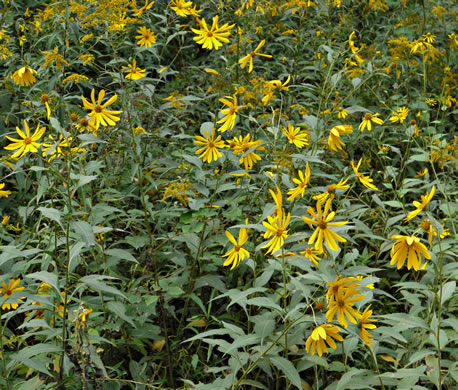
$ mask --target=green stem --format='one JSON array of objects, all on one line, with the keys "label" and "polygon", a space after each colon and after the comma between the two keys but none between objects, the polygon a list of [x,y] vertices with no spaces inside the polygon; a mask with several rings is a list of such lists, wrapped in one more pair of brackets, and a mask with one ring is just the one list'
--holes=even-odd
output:
[{"label": "green stem", "polygon": [[4,331],[2,320],[2,310],[0,307],[0,357],[2,361],[3,365],[3,378],[4,378],[6,382],[7,388],[9,390],[10,388],[6,366],[6,360],[4,355],[3,344],[3,337]]},{"label": "green stem", "polygon": [[381,376],[378,365],[376,358],[370,346],[368,346],[368,348],[370,352],[372,358],[376,369],[382,390],[386,389],[385,388]]}]

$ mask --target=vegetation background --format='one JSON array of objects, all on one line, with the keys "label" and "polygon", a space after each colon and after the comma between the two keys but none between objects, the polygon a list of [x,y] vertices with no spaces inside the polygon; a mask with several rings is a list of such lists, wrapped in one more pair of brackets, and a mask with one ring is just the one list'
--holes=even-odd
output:
[{"label": "vegetation background", "polygon": [[99,0],[4,0],[0,8],[0,179],[0,388],[11,390],[56,389],[456,389],[457,378],[456,257],[457,79],[457,5],[445,0],[199,0]]}]

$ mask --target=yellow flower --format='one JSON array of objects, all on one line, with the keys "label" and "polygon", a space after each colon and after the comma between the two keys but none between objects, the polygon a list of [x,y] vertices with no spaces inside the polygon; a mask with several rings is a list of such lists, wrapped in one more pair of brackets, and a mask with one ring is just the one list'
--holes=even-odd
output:
[{"label": "yellow flower", "polygon": [[[253,165],[254,164],[261,160],[261,157],[255,153],[258,150],[266,150],[261,146],[262,140],[255,141],[251,139],[251,135],[248,134],[244,137],[240,136],[238,140],[235,136],[232,142],[233,142],[233,151],[235,155],[242,155],[240,159],[240,164],[244,164],[246,170],[252,169]],[[246,154],[250,149],[254,149],[251,153]]]},{"label": "yellow flower", "polygon": [[196,10],[193,6],[192,1],[180,0],[171,0],[171,4],[170,5],[172,10],[174,10],[177,14],[178,15],[184,17],[191,15],[197,17],[200,12],[200,10]]},{"label": "yellow flower", "polygon": [[412,210],[403,221],[407,222],[411,220],[419,214],[428,204],[431,200],[435,193],[436,189],[434,185],[433,186],[430,193],[427,191],[425,195],[421,195],[421,203],[417,201],[414,201],[413,204],[416,208],[413,212]]},{"label": "yellow flower", "polygon": [[35,83],[36,81],[34,74],[37,74],[37,71],[36,71],[31,68],[27,66],[21,68],[15,72],[10,76],[13,80],[16,85],[27,86],[28,86]]},{"label": "yellow flower", "polygon": [[41,102],[45,104],[47,113],[47,118],[49,121],[51,112],[49,104],[48,105],[49,100],[49,96],[46,94],[42,94],[40,98]]},{"label": "yellow flower", "polygon": [[68,67],[69,64],[59,52],[58,48],[54,48],[52,52],[50,51],[42,51],[43,54],[46,54],[45,58],[45,62],[43,66],[44,68],[48,68],[51,64],[55,62],[57,70],[61,70],[62,68],[62,64],[67,65]]},{"label": "yellow flower", "polygon": [[348,223],[348,221],[335,222],[331,223],[334,218],[336,213],[334,211],[330,213],[329,212],[332,200],[328,199],[326,202],[323,213],[321,209],[322,203],[321,199],[317,201],[317,215],[310,205],[307,209],[307,213],[315,219],[311,219],[307,217],[301,217],[310,227],[313,225],[317,225],[317,227],[307,243],[312,245],[315,241],[315,249],[323,253],[323,241],[325,240],[329,248],[336,252],[339,248],[336,240],[340,242],[346,242],[346,239],[345,239],[333,231],[330,227],[337,227],[342,226]]},{"label": "yellow flower", "polygon": [[338,107],[337,110],[337,117],[340,119],[344,119],[348,116],[348,112],[343,108],[342,107]]},{"label": "yellow flower", "polygon": [[311,335],[307,338],[306,343],[306,350],[307,354],[311,349],[311,356],[315,355],[315,349],[320,357],[324,352],[328,353],[327,345],[331,348],[336,349],[336,344],[334,340],[343,341],[343,337],[338,334],[339,329],[336,325],[328,324],[323,324],[314,329]]},{"label": "yellow flower", "polygon": [[367,331],[367,329],[376,329],[376,327],[373,323],[372,325],[371,322],[376,322],[376,320],[370,319],[370,315],[371,316],[373,312],[370,309],[371,304],[361,313],[361,317],[359,321],[360,336],[365,345],[370,346],[373,342],[374,341],[370,339],[374,336]]},{"label": "yellow flower", "polygon": [[225,232],[228,239],[235,247],[222,256],[227,258],[223,265],[228,266],[232,264],[231,270],[238,266],[240,262],[244,260],[245,257],[250,258],[249,252],[242,247],[248,239],[248,235],[246,229],[247,228],[241,228],[239,232],[238,241],[236,241],[233,235],[228,231]]},{"label": "yellow flower", "polygon": [[148,0],[145,0],[145,5],[136,11],[134,14],[135,17],[139,17],[146,11],[150,9],[154,5],[155,1],[148,3]]},{"label": "yellow flower", "polygon": [[[426,219],[422,221],[419,226],[420,227],[425,231],[429,233],[428,237],[428,241],[431,248],[432,245],[432,240],[433,236],[437,236],[437,232],[436,231],[431,224],[429,219]],[[443,238],[442,235],[441,233],[441,238]]]},{"label": "yellow flower", "polygon": [[[237,117],[237,113],[240,108],[237,102],[237,97],[235,93],[232,98],[232,102],[230,101],[231,97],[226,96],[226,98],[219,99],[220,102],[224,104],[221,114],[226,115],[216,122],[219,124],[224,124],[217,131],[224,132],[230,130],[235,126],[236,119]],[[224,108],[226,106],[228,108]]]},{"label": "yellow flower", "polygon": [[46,129],[38,125],[33,135],[30,135],[30,130],[28,125],[26,121],[24,120],[25,133],[16,126],[16,130],[21,139],[15,139],[8,136],[6,138],[14,143],[8,145],[3,149],[10,150],[18,150],[10,157],[14,159],[18,159],[28,153],[33,153],[37,152],[37,148],[41,146],[41,144],[37,142],[43,135]]},{"label": "yellow flower", "polygon": [[220,27],[218,24],[219,16],[217,15],[212,18],[213,20],[210,30],[204,18],[199,21],[200,25],[200,29],[190,28],[194,33],[199,36],[192,38],[205,49],[213,50],[212,49],[218,50],[222,46],[221,42],[228,43],[229,39],[225,38],[230,35],[230,30],[236,25],[234,24],[229,26],[228,23],[225,24]]},{"label": "yellow flower", "polygon": [[75,325],[77,329],[84,328],[87,326],[88,315],[94,311],[91,309],[85,309],[77,316]]},{"label": "yellow flower", "polygon": [[[0,289],[0,294],[4,294],[1,298],[5,299],[9,298],[13,293],[19,292],[24,290],[24,287],[18,287],[21,281],[21,279],[15,279],[17,280],[11,279],[8,284],[7,286],[6,283],[2,282],[2,286]],[[18,303],[4,303],[2,306],[2,310],[18,309]],[[21,297],[16,300],[20,301],[26,297]]]},{"label": "yellow flower", "polygon": [[210,68],[206,68],[203,70],[207,73],[209,73],[217,76],[221,76],[221,74],[215,70],[214,70]]},{"label": "yellow flower", "polygon": [[143,26],[137,30],[138,35],[134,38],[138,39],[137,44],[141,47],[145,46],[147,48],[151,47],[153,43],[156,43],[156,35],[149,29]]},{"label": "yellow flower", "polygon": [[266,254],[272,253],[273,254],[282,248],[284,244],[284,240],[288,237],[288,232],[287,228],[291,218],[289,213],[287,217],[284,212],[285,211],[280,211],[276,217],[272,217],[268,216],[268,221],[263,223],[263,225],[267,230],[264,235],[264,238],[268,238],[273,237],[268,243],[261,247],[261,249],[268,248]]},{"label": "yellow flower", "polygon": [[355,174],[363,185],[367,188],[377,190],[379,189],[373,184],[372,185],[373,179],[371,178],[363,175],[362,173],[358,172],[358,170],[361,164],[362,160],[362,158],[361,158],[356,167],[353,160],[351,162],[352,167]]},{"label": "yellow flower", "polygon": [[7,190],[3,190],[3,188],[4,188],[6,184],[5,183],[1,183],[3,184],[0,184],[0,198],[3,197],[8,197],[12,192]]},{"label": "yellow flower", "polygon": [[350,277],[341,278],[341,274],[335,278],[333,282],[328,282],[328,288],[326,296],[327,305],[331,302],[336,300],[339,295],[342,295],[345,290],[351,287],[354,287],[359,285],[356,278],[350,276]]},{"label": "yellow flower", "polygon": [[300,196],[303,197],[304,195],[305,190],[310,179],[310,174],[311,174],[309,165],[307,162],[306,166],[305,175],[304,174],[301,170],[298,170],[299,178],[293,178],[293,182],[297,185],[297,187],[289,189],[287,193],[289,196],[287,199],[290,201]]},{"label": "yellow flower", "polygon": [[185,96],[176,91],[175,90],[172,94],[167,97],[162,99],[162,100],[170,102],[169,103],[169,105],[174,107],[178,109],[181,109],[186,106],[186,104],[185,100],[181,99]]},{"label": "yellow flower", "polygon": [[334,126],[331,130],[328,140],[328,144],[331,149],[332,150],[337,152],[339,150],[343,150],[341,147],[346,145],[340,140],[340,135],[345,134],[352,133],[354,128],[350,125],[337,125],[339,126]]},{"label": "yellow flower", "polygon": [[326,313],[326,317],[329,322],[333,321],[334,318],[337,314],[337,319],[340,325],[344,326],[346,328],[348,327],[347,318],[351,322],[355,324],[358,322],[355,320],[361,318],[361,313],[353,307],[354,303],[360,301],[364,299],[364,295],[358,295],[361,290],[356,288],[355,285],[351,285],[347,288],[343,289],[336,294],[334,300],[330,300],[328,304],[328,310]]},{"label": "yellow flower", "polygon": [[132,64],[128,64],[128,66],[123,66],[122,69],[125,69],[126,74],[128,74],[124,77],[127,79],[136,80],[146,77],[145,73],[147,69],[141,69],[136,66],[136,62],[135,58],[132,62]]},{"label": "yellow flower", "polygon": [[363,120],[359,126],[359,129],[362,133],[367,126],[368,131],[372,131],[372,122],[376,124],[383,124],[383,120],[377,117],[381,114],[378,113],[374,114],[370,113],[366,113],[363,118]]},{"label": "yellow flower", "polygon": [[308,138],[309,136],[307,132],[301,132],[301,131],[300,127],[295,127],[289,123],[288,124],[288,128],[282,128],[282,131],[284,135],[288,138],[289,142],[289,143],[293,144],[299,148],[300,149],[306,145],[309,145]]},{"label": "yellow flower", "polygon": [[308,258],[310,262],[312,262],[317,268],[319,264],[319,261],[322,259],[317,256],[319,254],[321,254],[321,252],[317,250],[312,247],[308,247],[310,248],[307,248],[303,251],[299,252],[305,257]]},{"label": "yellow flower", "polygon": [[1,225],[2,224],[4,226],[5,226],[9,223],[10,219],[10,216],[4,216],[2,219]]},{"label": "yellow flower", "polygon": [[49,134],[49,138],[51,142],[51,144],[43,144],[42,147],[43,151],[42,154],[44,158],[48,157],[48,162],[52,161],[55,157],[59,157],[63,155],[64,153],[65,152],[61,149],[64,147],[68,147],[72,137],[70,136],[67,138],[60,134],[58,143],[55,141],[53,136]]},{"label": "yellow flower", "polygon": [[92,110],[89,114],[90,119],[89,123],[93,125],[98,129],[101,125],[106,126],[110,125],[113,126],[121,119],[115,115],[122,114],[122,111],[114,111],[106,110],[107,107],[117,101],[118,95],[114,95],[106,102],[102,105],[102,101],[105,96],[105,90],[100,90],[98,96],[98,100],[96,103],[95,96],[95,89],[92,89],[91,94],[91,99],[92,103],[90,103],[82,96],[83,105],[86,110]]},{"label": "yellow flower", "polygon": [[224,141],[220,135],[215,139],[215,130],[213,126],[211,136],[204,129],[205,138],[201,136],[196,136],[195,144],[205,146],[194,153],[196,154],[200,154],[199,158],[203,158],[204,162],[210,163],[214,160],[215,161],[222,156],[221,152],[218,150],[226,147],[227,146]]},{"label": "yellow flower", "polygon": [[273,216],[275,217],[279,215],[281,213],[282,207],[282,194],[279,187],[277,185],[276,190],[276,192],[275,192],[271,189],[269,189],[269,191],[272,197],[276,207],[275,208]]},{"label": "yellow flower", "polygon": [[253,68],[253,58],[256,56],[260,56],[268,58],[272,58],[272,55],[263,54],[258,52],[265,44],[265,40],[262,40],[258,45],[255,50],[252,51],[247,55],[239,60],[240,65],[241,63],[241,68],[244,69],[247,65],[249,62],[249,67],[248,71],[250,74]]},{"label": "yellow flower", "polygon": [[86,131],[92,133],[96,136],[97,136],[97,128],[88,121],[89,120],[85,118],[81,118],[78,125],[76,125],[76,128],[79,129],[80,132],[84,132]]},{"label": "yellow flower", "polygon": [[425,101],[427,105],[431,107],[435,107],[437,104],[437,100],[433,98],[426,98]]},{"label": "yellow flower", "polygon": [[400,269],[404,264],[407,258],[407,267],[409,270],[412,268],[417,271],[420,269],[421,263],[421,258],[422,254],[427,260],[432,258],[425,245],[421,243],[419,238],[415,236],[394,235],[392,238],[397,240],[394,244],[390,252],[391,258],[391,265],[397,264],[397,269]]},{"label": "yellow flower", "polygon": [[407,107],[403,107],[392,114],[394,115],[390,117],[389,120],[393,123],[395,123],[399,121],[401,123],[403,123],[406,118],[407,118],[409,110]]}]

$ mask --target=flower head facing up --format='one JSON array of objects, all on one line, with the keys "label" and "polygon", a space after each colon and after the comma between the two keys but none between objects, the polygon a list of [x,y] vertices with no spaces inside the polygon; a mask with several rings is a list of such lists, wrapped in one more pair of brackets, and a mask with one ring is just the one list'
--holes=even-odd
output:
[{"label": "flower head facing up", "polygon": [[5,147],[4,149],[9,150],[17,150],[10,158],[18,159],[28,153],[36,153],[41,144],[37,142],[43,135],[46,129],[38,125],[33,135],[30,135],[30,130],[28,124],[24,119],[24,124],[25,132],[24,132],[16,126],[16,130],[21,139],[15,139],[8,136],[6,138],[13,142]]},{"label": "flower head facing up", "polygon": [[282,128],[282,131],[284,135],[288,138],[289,142],[289,143],[293,144],[300,149],[305,146],[310,144],[308,140],[309,136],[310,135],[306,132],[301,132],[301,131],[300,127],[295,127],[290,123],[288,123],[288,127],[286,128]]},{"label": "flower head facing up", "polygon": [[[237,114],[240,108],[237,102],[237,97],[235,93],[232,97],[228,97],[219,99],[220,102],[224,104],[223,108],[220,112],[225,116],[216,122],[219,124],[224,124],[217,131],[224,132],[232,129],[235,125]],[[232,98],[232,101],[228,100]]]},{"label": "flower head facing up", "polygon": [[407,107],[403,107],[392,114],[394,115],[390,117],[389,120],[393,123],[395,123],[399,121],[401,124],[407,119],[409,110]]},{"label": "flower head facing up", "polygon": [[256,56],[260,56],[268,58],[272,58],[272,55],[265,54],[259,53],[258,52],[265,44],[265,40],[262,40],[258,45],[255,50],[252,51],[247,55],[239,60],[240,65],[241,63],[241,68],[244,69],[247,65],[249,62],[249,67],[248,71],[250,74],[253,69],[253,58]]},{"label": "flower head facing up", "polygon": [[373,114],[369,112],[365,114],[361,123],[359,126],[359,129],[362,133],[367,126],[368,131],[372,131],[372,123],[379,124],[383,124],[383,120],[377,117],[380,115],[379,113]]},{"label": "flower head facing up", "polygon": [[317,352],[320,357],[324,352],[328,353],[327,345],[331,348],[336,349],[336,344],[334,340],[343,341],[342,336],[338,334],[340,329],[335,325],[329,324],[324,324],[319,326],[313,330],[311,335],[307,338],[306,343],[306,353],[310,352],[312,356]]},{"label": "flower head facing up", "polygon": [[[21,281],[21,279],[15,279],[17,280],[11,279],[8,284],[7,286],[5,282],[2,282],[0,290],[0,294],[3,294],[1,298],[5,299],[9,298],[13,293],[19,292],[24,290],[24,287],[18,287]],[[2,304],[2,309],[4,310],[17,309],[18,307],[18,303],[7,303],[9,302]],[[25,298],[23,297],[21,297],[16,299],[20,301]]]},{"label": "flower head facing up", "polygon": [[305,175],[301,170],[298,170],[298,172],[299,178],[293,178],[293,182],[298,186],[288,190],[288,196],[289,194],[288,200],[290,201],[300,196],[303,197],[304,195],[305,190],[310,179],[311,172],[310,169],[308,162],[306,165]]},{"label": "flower head facing up", "polygon": [[318,255],[322,253],[312,247],[309,247],[299,253],[301,254],[305,257],[317,267],[319,266],[319,261],[322,259],[316,255]]},{"label": "flower head facing up", "polygon": [[335,151],[342,150],[342,146],[346,145],[340,140],[340,136],[344,134],[352,133],[354,128],[350,125],[337,125],[339,126],[335,126],[331,129],[330,134],[328,140],[328,144],[331,150]]},{"label": "flower head facing up", "polygon": [[126,73],[125,79],[126,77],[126,79],[137,80],[138,80],[147,76],[145,75],[146,69],[142,69],[136,66],[136,61],[135,58],[132,62],[132,64],[128,64],[128,66],[123,66],[122,68]]},{"label": "flower head facing up", "polygon": [[232,264],[231,270],[238,266],[240,262],[244,260],[245,257],[250,259],[250,254],[247,250],[242,247],[248,241],[248,236],[246,228],[241,228],[239,232],[238,241],[236,241],[233,235],[228,231],[226,231],[226,235],[229,240],[234,246],[233,248],[223,255],[223,257],[227,257],[223,265],[228,266]]},{"label": "flower head facing up", "polygon": [[197,150],[194,154],[200,154],[199,158],[203,158],[204,162],[210,163],[214,160],[215,161],[222,156],[221,152],[217,149],[222,149],[227,146],[224,141],[220,135],[215,139],[215,130],[213,126],[210,136],[204,129],[205,138],[201,136],[196,136],[195,144],[203,146],[202,148]]},{"label": "flower head facing up", "polygon": [[228,43],[230,39],[226,38],[230,35],[230,31],[236,24],[230,25],[227,23],[221,26],[218,25],[219,16],[217,15],[213,17],[212,26],[209,28],[204,18],[199,21],[200,25],[200,29],[196,29],[192,28],[190,29],[198,36],[193,38],[194,41],[199,44],[205,49],[213,50],[212,49],[218,50],[223,44],[220,42]]},{"label": "flower head facing up", "polygon": [[370,347],[371,344],[373,344],[373,340],[370,339],[374,336],[368,332],[368,329],[376,329],[376,326],[371,322],[376,322],[376,320],[370,319],[370,315],[371,316],[373,312],[370,308],[370,304],[361,314],[361,318],[360,318],[358,326],[360,330],[360,337],[364,343],[366,345]]},{"label": "flower head facing up", "polygon": [[346,242],[346,240],[331,229],[331,227],[337,227],[342,226],[348,223],[348,221],[335,222],[331,222],[334,218],[336,214],[334,211],[329,213],[332,200],[328,199],[325,204],[323,212],[322,211],[322,201],[318,200],[316,205],[317,213],[309,206],[307,209],[307,213],[313,217],[313,219],[306,217],[301,217],[310,227],[313,225],[318,225],[307,243],[311,244],[315,243],[315,249],[323,253],[323,241],[325,241],[329,248],[334,251],[338,251],[339,247],[336,241],[342,242]]},{"label": "flower head facing up", "polygon": [[328,282],[328,288],[326,296],[326,299],[328,306],[331,302],[336,300],[338,296],[342,295],[345,290],[351,288],[353,288],[360,285],[355,277],[347,277],[341,278],[341,274],[335,278],[333,282]]},{"label": "flower head facing up", "polygon": [[176,12],[177,15],[184,17],[192,15],[192,16],[197,17],[199,16],[200,10],[196,10],[196,9],[197,8],[193,7],[192,1],[180,0],[171,0],[171,2],[170,6],[172,10]]},{"label": "flower head facing up", "polygon": [[263,221],[263,225],[267,230],[264,235],[265,239],[272,237],[272,238],[268,243],[261,247],[263,249],[268,248],[266,254],[272,253],[273,254],[282,248],[284,244],[284,240],[288,237],[288,232],[287,228],[289,224],[291,217],[289,213],[287,217],[284,212],[285,211],[280,211],[276,217],[272,217],[268,216],[268,222]]},{"label": "flower head facing up", "polygon": [[6,184],[5,183],[1,183],[3,184],[0,184],[0,198],[3,197],[8,197],[12,192],[7,190],[3,190],[3,188],[4,188]]},{"label": "flower head facing up", "polygon": [[137,30],[137,36],[135,37],[138,41],[137,40],[137,45],[141,47],[145,46],[147,48],[151,47],[154,42],[155,44],[157,39],[155,34],[149,29],[143,26]]},{"label": "flower head facing up", "polygon": [[91,124],[97,129],[101,126],[113,126],[121,119],[115,115],[122,114],[122,111],[112,111],[105,109],[116,101],[119,95],[114,95],[106,102],[103,105],[102,102],[105,96],[105,90],[100,90],[98,95],[98,99],[96,102],[95,95],[95,89],[92,89],[91,94],[91,102],[89,102],[82,96],[83,105],[86,110],[92,110],[89,114],[90,119],[89,122]]},{"label": "flower head facing up", "polygon": [[21,68],[15,72],[10,76],[13,80],[16,85],[27,86],[28,86],[35,83],[36,79],[33,74],[37,74],[37,71],[27,66]]},{"label": "flower head facing up", "polygon": [[413,204],[416,208],[415,210],[411,211],[403,221],[407,222],[411,220],[415,217],[426,207],[433,197],[435,193],[436,189],[436,188],[433,184],[433,186],[430,193],[427,191],[425,195],[421,195],[421,202],[415,201],[414,200]]},{"label": "flower head facing up", "polygon": [[415,236],[394,235],[392,238],[397,240],[391,249],[390,256],[391,254],[391,260],[390,264],[393,265],[397,264],[397,269],[402,268],[407,258],[407,267],[409,271],[412,267],[417,272],[421,266],[421,260],[422,254],[427,259],[431,259],[431,255],[425,245],[421,243],[419,238]]},{"label": "flower head facing up", "polygon": [[333,321],[334,318],[337,314],[337,319],[340,325],[344,326],[346,329],[348,326],[347,319],[351,322],[355,324],[357,323],[356,319],[360,319],[361,315],[353,306],[355,303],[360,301],[364,299],[364,295],[358,295],[361,290],[356,288],[356,284],[351,284],[346,288],[342,288],[335,294],[334,299],[329,301],[328,306],[328,310],[326,313],[326,317],[329,322]]},{"label": "flower head facing up", "polygon": [[[252,169],[253,165],[260,161],[261,157],[255,153],[258,150],[265,150],[261,145],[263,141],[261,140],[254,141],[249,133],[245,137],[239,136],[239,138],[235,137],[233,140],[233,151],[235,155],[241,155],[240,164],[244,164],[246,170]],[[252,149],[254,150],[248,153],[246,153]]]},{"label": "flower head facing up", "polygon": [[363,185],[367,188],[370,189],[378,190],[378,189],[373,183],[372,185],[373,180],[372,178],[365,176],[361,173],[358,170],[362,162],[362,158],[361,158],[356,167],[354,161],[351,161],[352,168],[355,174]]}]

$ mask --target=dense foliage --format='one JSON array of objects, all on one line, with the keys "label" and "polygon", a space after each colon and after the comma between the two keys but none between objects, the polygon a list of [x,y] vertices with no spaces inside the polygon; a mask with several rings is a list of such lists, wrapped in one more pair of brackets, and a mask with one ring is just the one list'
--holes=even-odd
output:
[{"label": "dense foliage", "polygon": [[0,9],[0,67],[2,74],[0,97],[0,389],[58,389],[454,389],[457,381],[456,257],[457,79],[457,8],[450,1],[338,0],[155,0],[4,0]]}]

